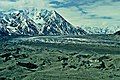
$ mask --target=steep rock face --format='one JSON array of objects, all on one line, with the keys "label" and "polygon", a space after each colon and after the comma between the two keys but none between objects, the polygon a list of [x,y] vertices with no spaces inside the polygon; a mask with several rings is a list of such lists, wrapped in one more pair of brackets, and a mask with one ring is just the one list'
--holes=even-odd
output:
[{"label": "steep rock face", "polygon": [[4,36],[11,35],[25,35],[29,36],[40,35],[76,35],[87,34],[84,30],[80,28],[76,28],[67,21],[59,14],[55,11],[50,11],[43,9],[39,12],[29,12],[25,10],[14,10],[6,12],[0,12],[0,35]]}]

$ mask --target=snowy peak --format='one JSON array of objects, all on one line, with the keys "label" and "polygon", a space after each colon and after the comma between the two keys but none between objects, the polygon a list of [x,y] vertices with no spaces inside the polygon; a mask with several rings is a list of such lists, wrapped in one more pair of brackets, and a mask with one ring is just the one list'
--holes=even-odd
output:
[{"label": "snowy peak", "polygon": [[59,14],[55,11],[49,11],[44,9],[43,11],[42,9],[39,15],[40,19],[39,17],[40,20],[42,18],[44,21],[45,22],[43,32],[45,35],[75,35],[86,34],[86,33],[83,29],[82,31],[84,32],[78,32],[80,31],[68,22]]}]

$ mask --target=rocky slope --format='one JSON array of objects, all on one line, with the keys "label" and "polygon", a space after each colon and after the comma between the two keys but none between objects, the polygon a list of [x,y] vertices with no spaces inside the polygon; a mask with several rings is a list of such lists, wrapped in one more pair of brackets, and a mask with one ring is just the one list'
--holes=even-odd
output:
[{"label": "rocky slope", "polygon": [[29,36],[40,35],[75,35],[88,34],[84,30],[80,28],[76,28],[67,21],[59,14],[55,11],[50,11],[43,9],[40,11],[35,11],[19,10],[14,10],[5,12],[4,10],[4,12],[0,12],[0,35],[4,36],[5,35],[22,35],[26,36],[25,35]]}]

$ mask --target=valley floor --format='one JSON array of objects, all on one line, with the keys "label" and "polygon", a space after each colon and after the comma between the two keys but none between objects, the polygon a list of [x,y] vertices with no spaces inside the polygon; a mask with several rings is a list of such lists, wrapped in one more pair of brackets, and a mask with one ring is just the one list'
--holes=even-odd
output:
[{"label": "valley floor", "polygon": [[105,36],[101,35],[89,35],[87,36],[43,36],[19,38],[1,38],[0,41],[0,80],[120,80],[120,36],[109,35]]}]

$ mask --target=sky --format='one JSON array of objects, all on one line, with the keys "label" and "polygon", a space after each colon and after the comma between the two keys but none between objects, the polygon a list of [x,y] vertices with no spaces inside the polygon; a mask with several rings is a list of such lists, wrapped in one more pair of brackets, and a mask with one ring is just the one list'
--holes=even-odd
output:
[{"label": "sky", "polygon": [[34,7],[38,9],[42,9],[55,10],[59,13],[68,21],[75,26],[79,26],[92,27],[99,27],[104,28],[109,27],[112,31],[112,29],[119,30],[120,30],[120,0],[0,0],[0,10],[4,10],[17,9],[32,8]]}]

